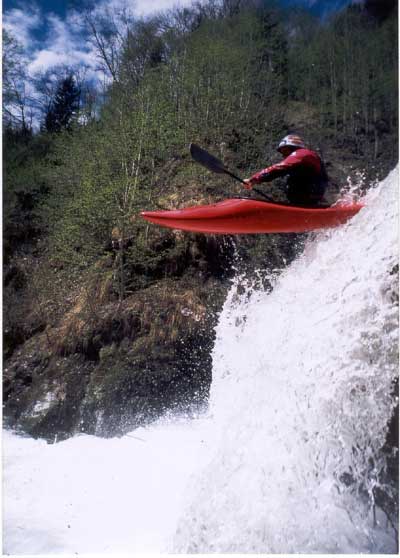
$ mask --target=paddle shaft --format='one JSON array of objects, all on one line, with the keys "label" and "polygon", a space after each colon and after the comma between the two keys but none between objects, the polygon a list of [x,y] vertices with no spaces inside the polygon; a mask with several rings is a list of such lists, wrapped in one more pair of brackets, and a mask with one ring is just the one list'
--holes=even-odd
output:
[{"label": "paddle shaft", "polygon": [[245,181],[230,171],[226,169],[224,169],[224,172],[230,176],[243,184],[245,184]]},{"label": "paddle shaft", "polygon": [[[247,183],[242,179],[224,167],[221,170],[226,174],[243,184]],[[269,201],[273,202],[274,201],[265,194],[260,190],[256,188],[252,187],[252,190],[263,197]]]},{"label": "paddle shaft", "polygon": [[[191,143],[189,147],[192,158],[197,162],[205,167],[209,170],[213,172],[226,174],[243,184],[246,184],[246,182],[226,168],[222,162],[218,159],[206,151],[195,144]],[[261,191],[255,188],[253,188],[254,191],[266,199],[272,202],[272,200]]]}]

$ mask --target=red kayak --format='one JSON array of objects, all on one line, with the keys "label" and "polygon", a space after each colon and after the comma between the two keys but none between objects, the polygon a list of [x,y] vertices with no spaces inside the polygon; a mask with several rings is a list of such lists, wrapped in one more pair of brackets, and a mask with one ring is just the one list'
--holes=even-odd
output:
[{"label": "red kayak", "polygon": [[354,216],[364,205],[359,202],[339,202],[332,206],[324,208],[312,208],[298,207],[249,199],[229,199],[212,205],[204,205],[175,210],[145,211],[140,214],[149,222],[168,228],[205,233],[220,234],[241,234],[305,232],[325,228],[335,227],[344,223]]}]

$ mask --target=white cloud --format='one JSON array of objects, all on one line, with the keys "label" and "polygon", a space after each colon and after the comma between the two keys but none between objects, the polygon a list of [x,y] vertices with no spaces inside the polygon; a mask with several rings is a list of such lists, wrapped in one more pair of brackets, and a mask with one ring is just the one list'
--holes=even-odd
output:
[{"label": "white cloud", "polygon": [[147,16],[157,12],[173,8],[179,6],[179,7],[190,6],[195,0],[100,0],[95,7],[95,12],[101,12],[108,8],[111,11],[127,8],[136,16],[142,17],[143,16]]},{"label": "white cloud", "polygon": [[[64,66],[85,69],[85,78],[89,81],[106,84],[109,80],[99,69],[98,53],[85,34],[82,13],[75,9],[68,11],[65,19],[61,18],[53,12],[43,12],[33,1],[21,0],[20,7],[8,11],[3,14],[3,27],[13,35],[22,45],[26,54],[28,75],[34,77],[56,67]],[[98,0],[95,6],[94,15],[110,13],[114,15],[121,14],[125,8],[135,17],[145,17],[157,12],[172,8],[176,6],[189,6],[193,0]],[[40,95],[35,90],[32,83],[27,82],[26,87],[30,98],[39,101]],[[38,116],[33,123],[38,128]]]},{"label": "white cloud", "polygon": [[35,6],[30,5],[23,9],[17,8],[10,10],[3,14],[3,28],[12,34],[14,38],[18,40],[25,49],[32,49],[36,43],[32,32],[41,27],[43,20],[39,9]]},{"label": "white cloud", "polygon": [[63,65],[68,66],[75,66],[79,65],[92,66],[93,61],[89,53],[81,51],[69,51],[61,52],[54,50],[41,49],[36,53],[33,60],[28,67],[29,73],[32,75],[38,72],[47,70],[52,67]]},{"label": "white cloud", "polygon": [[[96,54],[83,35],[82,16],[79,11],[73,10],[69,11],[65,20],[51,12],[44,13],[34,4],[30,3],[21,8],[16,8],[3,13],[3,26],[23,45],[29,60],[28,70],[31,74],[40,71],[44,71],[53,66],[62,64],[71,65],[84,64],[95,72],[97,67],[97,59]],[[177,6],[189,6],[193,0],[100,0],[95,7],[95,13],[101,13],[109,9],[110,13],[121,11],[125,6],[135,17],[144,17],[161,10],[165,10]],[[43,39],[39,41],[35,36],[39,30],[43,31]]]},{"label": "white cloud", "polygon": [[29,66],[29,72],[32,74],[40,70],[44,71],[50,67],[60,65],[64,65],[73,66],[83,64],[91,66],[93,61],[81,31],[77,26],[73,26],[69,20],[63,20],[54,14],[46,15],[47,32],[46,36],[40,48],[34,50],[31,54],[31,62]]},{"label": "white cloud", "polygon": [[190,6],[193,2],[193,0],[136,0],[135,5],[135,12],[141,16],[145,16],[155,12],[160,11],[166,10],[176,6],[182,7],[185,6]]}]

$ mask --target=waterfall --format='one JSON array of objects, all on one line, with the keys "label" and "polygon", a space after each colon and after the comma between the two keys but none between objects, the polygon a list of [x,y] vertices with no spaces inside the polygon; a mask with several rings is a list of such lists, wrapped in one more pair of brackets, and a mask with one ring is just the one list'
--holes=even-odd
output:
[{"label": "waterfall", "polygon": [[[309,240],[302,255],[275,280],[272,292],[250,291],[238,294],[238,284],[233,285],[217,327],[210,409],[219,442],[209,465],[192,483],[186,509],[180,521],[174,543],[176,552],[307,553],[395,552],[396,534],[384,498],[395,497],[387,481],[387,454],[383,452],[389,421],[397,401],[393,386],[398,372],[397,245],[397,172],[393,171],[388,178],[366,196],[366,207],[345,226],[319,234]],[[378,495],[383,502],[379,508]]]},{"label": "waterfall", "polygon": [[281,273],[270,277],[274,289],[268,292],[235,279],[218,322],[213,358],[213,377],[208,415],[193,419],[165,420],[117,439],[105,440],[86,435],[52,445],[4,432],[4,551],[17,554],[150,552],[199,553],[396,553],[396,489],[389,463],[397,461],[393,449],[387,445],[388,423],[398,402],[394,387],[398,372],[397,247],[397,170],[393,172],[365,196],[366,207],[346,225],[309,236],[302,254]]}]

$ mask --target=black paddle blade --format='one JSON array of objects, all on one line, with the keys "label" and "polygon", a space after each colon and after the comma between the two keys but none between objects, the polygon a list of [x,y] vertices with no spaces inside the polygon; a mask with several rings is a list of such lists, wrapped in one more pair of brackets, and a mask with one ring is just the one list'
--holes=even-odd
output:
[{"label": "black paddle blade", "polygon": [[224,173],[230,176],[240,182],[244,183],[242,179],[227,169],[221,161],[206,151],[195,144],[191,143],[189,147],[192,158],[197,162],[205,167],[209,170],[216,173]]},{"label": "black paddle blade", "polygon": [[202,165],[208,169],[213,172],[220,173],[226,173],[227,171],[224,166],[222,162],[212,155],[206,151],[195,144],[191,143],[189,147],[192,158],[198,163]]}]

